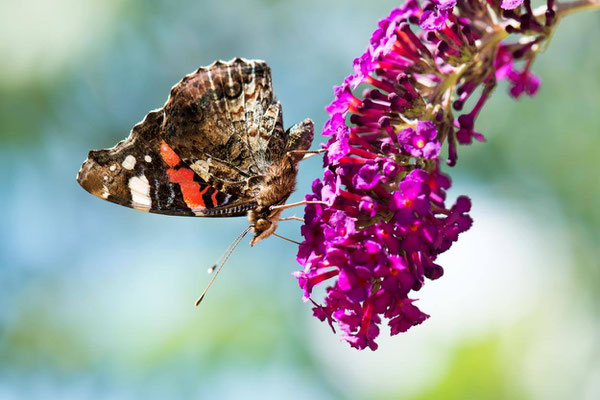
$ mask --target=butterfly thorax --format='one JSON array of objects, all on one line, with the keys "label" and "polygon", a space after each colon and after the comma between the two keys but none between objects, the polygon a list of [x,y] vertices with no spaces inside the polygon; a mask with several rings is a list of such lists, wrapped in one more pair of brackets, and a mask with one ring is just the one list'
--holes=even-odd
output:
[{"label": "butterfly thorax", "polygon": [[[248,211],[248,219],[255,235],[250,244],[254,245],[274,233],[277,228],[277,222],[281,214],[281,210],[271,210],[272,206],[284,204],[295,188],[298,169],[298,157],[291,154],[272,164],[269,169],[259,192],[256,197],[257,208]],[[310,124],[310,134],[312,137],[312,124]]]}]

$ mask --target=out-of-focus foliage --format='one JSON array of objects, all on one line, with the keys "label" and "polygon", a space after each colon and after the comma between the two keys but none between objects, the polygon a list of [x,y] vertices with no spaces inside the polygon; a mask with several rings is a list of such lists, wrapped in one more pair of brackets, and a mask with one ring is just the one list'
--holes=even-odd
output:
[{"label": "out-of-focus foliage", "polygon": [[[189,219],[150,215],[103,202],[83,192],[74,177],[89,148],[111,147],[148,111],[163,104],[173,83],[201,65],[237,56],[266,59],[272,65],[275,90],[282,103],[286,127],[310,115],[320,128],[326,117],[322,107],[332,99],[331,88],[350,71],[352,58],[361,53],[378,18],[386,14],[395,2],[328,1],[139,1],[77,2],[73,0],[39,1],[0,4],[0,167],[3,179],[0,195],[0,398],[262,398],[551,399],[600,397],[598,319],[600,212],[597,206],[600,193],[600,54],[593,50],[600,33],[600,14],[572,15],[562,22],[547,51],[533,67],[544,83],[536,99],[510,100],[501,87],[479,122],[489,141],[461,151],[452,193],[472,193],[475,226],[445,258],[446,276],[423,289],[420,305],[432,318],[406,335],[383,341],[376,353],[354,351],[313,318],[291,273],[296,269],[294,245],[272,238],[251,249],[244,245],[239,247],[199,310],[192,303],[208,279],[204,271],[247,224],[243,219]],[[321,172],[316,157],[301,167],[297,200]],[[290,221],[279,233],[298,238],[298,226]]]}]

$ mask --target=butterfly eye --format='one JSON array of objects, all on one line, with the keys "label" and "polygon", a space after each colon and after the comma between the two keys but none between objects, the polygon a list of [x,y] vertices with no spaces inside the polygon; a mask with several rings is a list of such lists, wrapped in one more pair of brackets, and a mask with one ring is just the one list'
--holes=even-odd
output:
[{"label": "butterfly eye", "polygon": [[265,219],[259,219],[256,223],[256,229],[259,231],[264,231],[268,229],[271,225],[271,222]]}]

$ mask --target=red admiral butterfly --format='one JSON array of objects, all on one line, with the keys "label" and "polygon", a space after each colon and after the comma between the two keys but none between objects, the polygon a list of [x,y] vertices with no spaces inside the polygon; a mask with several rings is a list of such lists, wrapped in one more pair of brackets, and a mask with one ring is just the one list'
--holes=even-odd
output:
[{"label": "red admiral butterfly", "polygon": [[313,123],[309,118],[284,131],[281,105],[273,96],[270,68],[264,61],[237,58],[228,62],[218,61],[185,77],[172,88],[169,98],[163,108],[149,113],[142,122],[134,126],[128,138],[110,149],[90,151],[76,179],[84,189],[94,195],[112,202],[140,210],[163,214],[202,217],[230,217],[247,215],[254,234],[251,246],[275,232],[282,206],[295,188],[299,162],[308,151],[313,139]]}]

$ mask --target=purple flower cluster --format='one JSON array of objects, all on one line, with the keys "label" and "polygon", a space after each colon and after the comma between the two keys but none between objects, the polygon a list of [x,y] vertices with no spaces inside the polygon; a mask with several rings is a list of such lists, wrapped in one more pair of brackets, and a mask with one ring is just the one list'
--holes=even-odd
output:
[{"label": "purple flower cluster", "polygon": [[[440,170],[440,152],[443,141],[448,143],[448,165],[454,165],[457,159],[457,145],[485,140],[482,134],[474,130],[475,120],[500,78],[511,83],[510,92],[513,97],[536,94],[540,82],[528,71],[547,29],[535,18],[531,19],[530,0],[525,1],[525,13],[520,16],[521,2],[436,0],[422,2],[408,0],[379,22],[366,51],[354,61],[354,73],[334,89],[335,99],[326,109],[330,116],[322,133],[329,137],[324,158],[324,177],[313,182],[312,193],[306,195],[305,222],[302,228],[303,241],[299,248],[297,259],[304,269],[295,273],[307,301],[312,300],[314,316],[342,329],[342,337],[357,349],[376,349],[381,322],[386,319],[392,335],[403,332],[429,318],[414,304],[413,293],[422,287],[426,278],[433,280],[443,275],[443,268],[436,263],[437,256],[446,251],[473,224],[468,214],[472,202],[461,195],[452,206],[447,206],[445,200],[451,181]],[[533,30],[534,38],[505,45],[501,42],[511,31],[523,33],[525,28]],[[459,111],[479,88],[481,92],[471,111],[455,118],[452,111]],[[314,287],[327,281],[323,302],[319,304],[312,298]],[[526,67],[520,72],[515,65],[516,60],[526,60]],[[487,26],[494,20],[501,20],[495,27]],[[511,24],[519,22],[519,30]]]},{"label": "purple flower cluster", "polygon": [[[444,207],[445,190],[451,185],[449,179],[436,168],[431,172],[376,154],[351,155],[351,151],[343,151],[341,157],[327,170],[323,179],[314,181],[313,192],[305,199],[325,204],[308,204],[305,211],[305,224],[302,229],[305,239],[298,252],[298,260],[306,269],[296,273],[306,300],[310,299],[314,287],[325,280],[337,278],[334,284],[328,287],[323,306],[315,304],[314,313],[319,319],[337,323],[344,332],[343,336],[353,347],[377,349],[376,339],[382,316],[388,319],[392,336],[424,321],[428,316],[419,310],[408,296],[410,292],[421,289],[425,278],[438,279],[443,273],[442,267],[435,263],[437,255],[447,250],[460,234],[471,226],[471,218],[466,214],[470,208],[470,199],[461,196],[451,208]],[[335,156],[340,149],[331,149]]]}]

